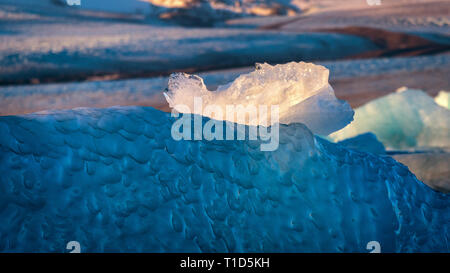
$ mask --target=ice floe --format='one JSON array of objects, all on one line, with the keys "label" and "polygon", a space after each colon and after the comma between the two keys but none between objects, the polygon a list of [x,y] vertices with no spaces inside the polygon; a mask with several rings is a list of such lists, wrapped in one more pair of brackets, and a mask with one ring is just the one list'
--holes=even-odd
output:
[{"label": "ice floe", "polygon": [[[165,94],[170,107],[174,108],[180,112],[190,112],[176,106],[184,105],[188,107],[191,113],[203,115],[194,104],[194,98],[201,98],[203,105],[213,105],[222,109],[225,114],[227,105],[241,105],[245,107],[258,107],[262,105],[269,106],[277,105],[279,109],[279,122],[283,124],[303,123],[316,134],[327,135],[344,127],[352,121],[354,113],[349,104],[336,98],[333,89],[328,82],[329,70],[322,66],[303,62],[291,62],[286,64],[272,66],[266,63],[256,65],[256,70],[250,73],[241,75],[231,83],[218,87],[216,91],[209,91],[200,77],[183,73],[175,73],[170,77],[167,90]],[[260,120],[247,120],[247,124],[254,125],[260,124]],[[269,117],[268,122],[277,122]],[[224,119],[235,122],[235,120],[224,117]],[[212,115],[207,116],[217,119],[217,117]]]},{"label": "ice floe", "polygon": [[420,90],[400,89],[399,91],[377,99],[370,102],[356,109],[354,120],[350,125],[341,130],[330,135],[333,140],[338,141],[353,137],[366,132],[373,132],[377,137],[387,148],[394,149],[410,149],[425,148],[450,147],[450,111],[436,104],[433,98]]}]

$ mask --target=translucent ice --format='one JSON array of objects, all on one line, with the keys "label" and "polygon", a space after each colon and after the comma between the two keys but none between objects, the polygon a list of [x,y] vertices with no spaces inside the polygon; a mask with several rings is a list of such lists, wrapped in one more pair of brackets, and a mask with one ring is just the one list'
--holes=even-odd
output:
[{"label": "translucent ice", "polygon": [[450,109],[450,92],[442,91],[440,91],[438,95],[435,98],[435,102],[439,105],[446,108]]},{"label": "translucent ice", "polygon": [[171,137],[171,127],[174,121],[169,114],[145,107],[117,107],[102,109],[79,109],[0,118],[0,252],[64,252],[69,241],[78,241],[83,252],[367,252],[366,246],[369,241],[379,241],[382,252],[448,252],[450,208],[448,195],[431,190],[394,159],[349,150],[316,137],[303,124],[280,125],[280,147],[274,152],[260,152],[260,141],[174,141]]},{"label": "translucent ice", "polygon": [[419,90],[400,90],[399,92],[393,93],[370,102],[355,110],[355,120],[347,127],[337,132],[333,133],[330,137],[335,140],[342,140],[367,132],[373,132],[377,137],[387,148],[396,149],[405,149],[423,147],[450,147],[450,111],[436,104],[432,97]]},{"label": "translucent ice", "polygon": [[[225,114],[226,105],[238,105],[259,107],[261,105],[279,105],[280,122],[284,124],[297,123],[303,123],[316,134],[327,135],[342,128],[352,121],[354,113],[349,104],[336,98],[333,90],[328,82],[329,70],[322,66],[301,62],[292,62],[286,64],[272,66],[268,64],[257,64],[254,72],[242,75],[232,82],[219,88],[213,92],[209,91],[200,77],[183,73],[177,73],[172,75],[169,80],[168,91],[165,95],[170,106],[182,112],[187,112],[182,109],[177,109],[177,105],[187,105],[193,113],[200,115],[204,114],[194,109],[194,97],[201,97],[204,105],[218,105]],[[247,124],[255,125],[260,124],[258,120],[249,120]],[[275,122],[269,116],[268,121]]]}]

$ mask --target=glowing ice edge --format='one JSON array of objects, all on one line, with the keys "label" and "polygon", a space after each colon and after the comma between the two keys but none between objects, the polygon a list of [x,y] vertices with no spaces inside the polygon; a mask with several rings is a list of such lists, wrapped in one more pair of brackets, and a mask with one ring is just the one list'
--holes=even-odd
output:
[{"label": "glowing ice edge", "polygon": [[[303,62],[291,62],[273,66],[266,63],[256,65],[256,70],[250,73],[241,75],[231,83],[218,87],[216,91],[209,91],[200,77],[195,75],[189,75],[185,73],[175,73],[171,75],[165,96],[170,107],[182,113],[186,113],[185,107],[178,107],[181,105],[189,107],[191,113],[219,119],[212,114],[198,112],[194,106],[194,98],[201,98],[204,105],[214,105],[220,107],[225,114],[227,105],[253,106],[257,108],[261,105],[271,106],[279,105],[279,122],[283,124],[300,123],[304,124],[314,133],[321,135],[327,135],[344,127],[352,121],[354,112],[348,103],[337,99],[331,86],[328,82],[329,70],[322,66]],[[268,126],[256,120],[247,120],[246,124]],[[268,117],[267,121],[272,124],[278,122]],[[231,123],[237,120],[228,119]],[[223,119],[228,118],[224,114]]]}]

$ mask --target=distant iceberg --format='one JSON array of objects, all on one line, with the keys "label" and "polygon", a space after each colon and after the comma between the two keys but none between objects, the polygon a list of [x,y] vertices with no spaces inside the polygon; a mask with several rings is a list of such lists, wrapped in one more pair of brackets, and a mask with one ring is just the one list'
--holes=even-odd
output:
[{"label": "distant iceberg", "polygon": [[[222,113],[226,112],[226,105],[258,106],[263,105],[277,105],[279,109],[279,122],[283,124],[303,123],[313,132],[320,135],[327,135],[344,127],[352,121],[354,112],[348,103],[337,99],[331,86],[328,82],[329,70],[322,66],[303,62],[291,62],[272,66],[266,63],[256,65],[256,70],[250,73],[241,75],[231,83],[218,87],[217,91],[209,91],[200,77],[183,73],[176,73],[171,75],[167,91],[165,95],[170,107],[174,108],[180,112],[185,113],[182,109],[177,109],[177,105],[186,105],[193,113],[201,115],[205,113],[195,112],[194,98],[202,98],[203,104],[208,105],[216,105],[222,108]],[[255,125],[266,125],[250,119],[246,124]],[[271,118],[267,120],[274,122]],[[212,118],[212,115],[205,115]]]},{"label": "distant iceberg", "polygon": [[258,141],[173,141],[170,128],[174,120],[169,114],[145,107],[115,107],[103,109],[82,108],[62,111],[47,111],[29,115],[0,117],[0,252],[65,252],[67,242],[76,241],[80,243],[82,252],[367,252],[367,243],[374,240],[380,243],[382,252],[448,252],[450,208],[448,195],[434,191],[423,184],[404,166],[389,158],[349,150],[315,136],[302,124],[282,125],[280,129],[280,147],[274,152],[260,152]]},{"label": "distant iceberg", "polygon": [[341,130],[330,135],[334,141],[338,141],[353,137],[366,132],[372,132],[387,148],[394,149],[440,148],[450,147],[450,111],[436,104],[432,97],[420,90],[400,89],[399,91],[372,101],[356,109],[354,120],[350,125]]}]

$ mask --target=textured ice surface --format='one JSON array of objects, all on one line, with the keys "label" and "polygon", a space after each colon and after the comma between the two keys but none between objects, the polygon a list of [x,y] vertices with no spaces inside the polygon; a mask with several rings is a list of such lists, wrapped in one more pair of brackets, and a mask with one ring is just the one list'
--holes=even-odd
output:
[{"label": "textured ice surface", "polygon": [[260,152],[258,141],[173,141],[169,133],[173,120],[169,114],[145,107],[116,107],[104,109],[79,109],[0,118],[0,252],[28,251],[41,251],[64,252],[68,241],[80,241],[83,252],[126,251],[178,252],[193,251],[273,252],[286,251],[366,252],[367,242],[375,240],[381,243],[381,252],[420,251],[449,251],[450,204],[448,196],[434,191],[420,182],[405,167],[389,157],[381,157],[349,150],[316,137],[302,124],[293,124],[280,127],[280,148],[272,152]]},{"label": "textured ice surface", "polygon": [[385,149],[384,145],[380,142],[378,140],[374,134],[372,133],[365,133],[355,137],[343,140],[337,143],[344,146],[347,148],[365,152],[369,152],[375,154],[385,154]]},{"label": "textured ice surface", "polygon": [[438,95],[435,98],[436,103],[441,106],[446,108],[450,109],[450,92],[442,91],[440,91]]},{"label": "textured ice surface", "polygon": [[[203,105],[216,105],[222,108],[222,112],[226,114],[226,105],[233,105],[254,106],[257,110],[260,105],[278,105],[280,122],[286,124],[297,122],[307,125],[314,133],[327,135],[344,127],[353,120],[353,111],[348,103],[337,99],[332,88],[328,82],[329,70],[322,66],[301,62],[292,62],[285,64],[272,66],[266,63],[256,65],[256,70],[250,73],[241,75],[231,83],[218,87],[217,91],[212,92],[208,90],[200,77],[183,73],[176,73],[171,76],[166,96],[169,106],[181,112],[185,109],[177,109],[178,105],[185,105],[189,107],[192,113],[203,115],[194,108],[194,98],[202,98]],[[248,124],[255,125],[260,124],[258,120],[248,120]],[[273,123],[278,121],[272,119],[269,114],[268,121]]]},{"label": "textured ice surface", "polygon": [[332,134],[331,137],[335,140],[342,140],[367,132],[373,132],[377,137],[387,148],[396,149],[405,149],[421,147],[450,147],[450,111],[436,104],[432,97],[419,90],[403,90],[400,92],[393,93],[370,102],[365,105],[360,107],[355,110],[355,119],[350,125],[339,131]]}]

